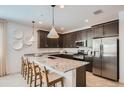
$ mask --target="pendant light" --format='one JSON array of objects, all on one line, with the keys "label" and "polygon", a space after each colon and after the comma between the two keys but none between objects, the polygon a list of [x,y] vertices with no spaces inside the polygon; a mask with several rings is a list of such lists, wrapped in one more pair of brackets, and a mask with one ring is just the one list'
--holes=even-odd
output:
[{"label": "pendant light", "polygon": [[55,29],[54,22],[54,9],[55,5],[51,5],[53,11],[52,22],[52,28],[49,33],[48,32],[47,38],[59,38],[59,36]]},{"label": "pendant light", "polygon": [[29,42],[34,42],[35,40],[34,31],[34,27],[35,21],[32,21],[32,25],[33,29],[31,40],[30,38]]}]

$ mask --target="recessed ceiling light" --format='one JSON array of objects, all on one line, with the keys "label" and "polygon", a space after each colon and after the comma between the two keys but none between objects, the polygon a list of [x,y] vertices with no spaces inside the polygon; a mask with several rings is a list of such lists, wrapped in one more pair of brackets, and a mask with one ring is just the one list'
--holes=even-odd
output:
[{"label": "recessed ceiling light", "polygon": [[39,24],[42,24],[44,22],[40,21],[39,20]]},{"label": "recessed ceiling light", "polygon": [[59,28],[62,30],[64,30],[64,27]]},{"label": "recessed ceiling light", "polygon": [[60,8],[64,8],[64,5],[60,5]]},{"label": "recessed ceiling light", "polygon": [[90,21],[87,19],[83,21],[88,22]]}]

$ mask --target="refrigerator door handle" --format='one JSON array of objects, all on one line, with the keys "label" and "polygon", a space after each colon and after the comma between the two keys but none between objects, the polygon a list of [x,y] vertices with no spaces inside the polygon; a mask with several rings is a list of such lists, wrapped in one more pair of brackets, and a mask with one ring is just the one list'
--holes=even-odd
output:
[{"label": "refrigerator door handle", "polygon": [[100,56],[102,59],[103,53],[103,44],[100,44]]}]

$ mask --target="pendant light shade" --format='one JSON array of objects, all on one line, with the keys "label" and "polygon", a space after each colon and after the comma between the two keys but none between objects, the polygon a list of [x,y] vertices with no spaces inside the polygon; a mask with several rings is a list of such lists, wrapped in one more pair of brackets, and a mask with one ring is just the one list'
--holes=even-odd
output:
[{"label": "pendant light shade", "polygon": [[52,28],[50,32],[48,33],[47,38],[59,38],[59,36],[54,27],[52,25]]},{"label": "pendant light shade", "polygon": [[51,5],[51,6],[53,9],[53,15],[52,24],[52,28],[49,33],[48,32],[47,38],[59,38],[59,36],[55,29],[54,24],[54,9],[55,5]]}]

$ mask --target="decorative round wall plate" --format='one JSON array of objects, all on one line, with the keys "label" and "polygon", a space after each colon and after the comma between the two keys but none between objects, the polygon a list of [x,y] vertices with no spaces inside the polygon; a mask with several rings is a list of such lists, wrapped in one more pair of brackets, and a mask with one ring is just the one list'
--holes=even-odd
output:
[{"label": "decorative round wall plate", "polygon": [[32,44],[32,42],[31,41],[27,41],[24,43],[28,46],[31,46]]},{"label": "decorative round wall plate", "polygon": [[18,40],[15,40],[13,43],[13,49],[17,50],[21,50],[23,47],[23,42]]},{"label": "decorative round wall plate", "polygon": [[23,31],[15,30],[14,35],[15,38],[18,39],[22,39],[23,37]]},{"label": "decorative round wall plate", "polygon": [[34,43],[30,41],[30,37],[25,37],[24,40],[24,44],[28,45],[26,46],[30,46]]}]

